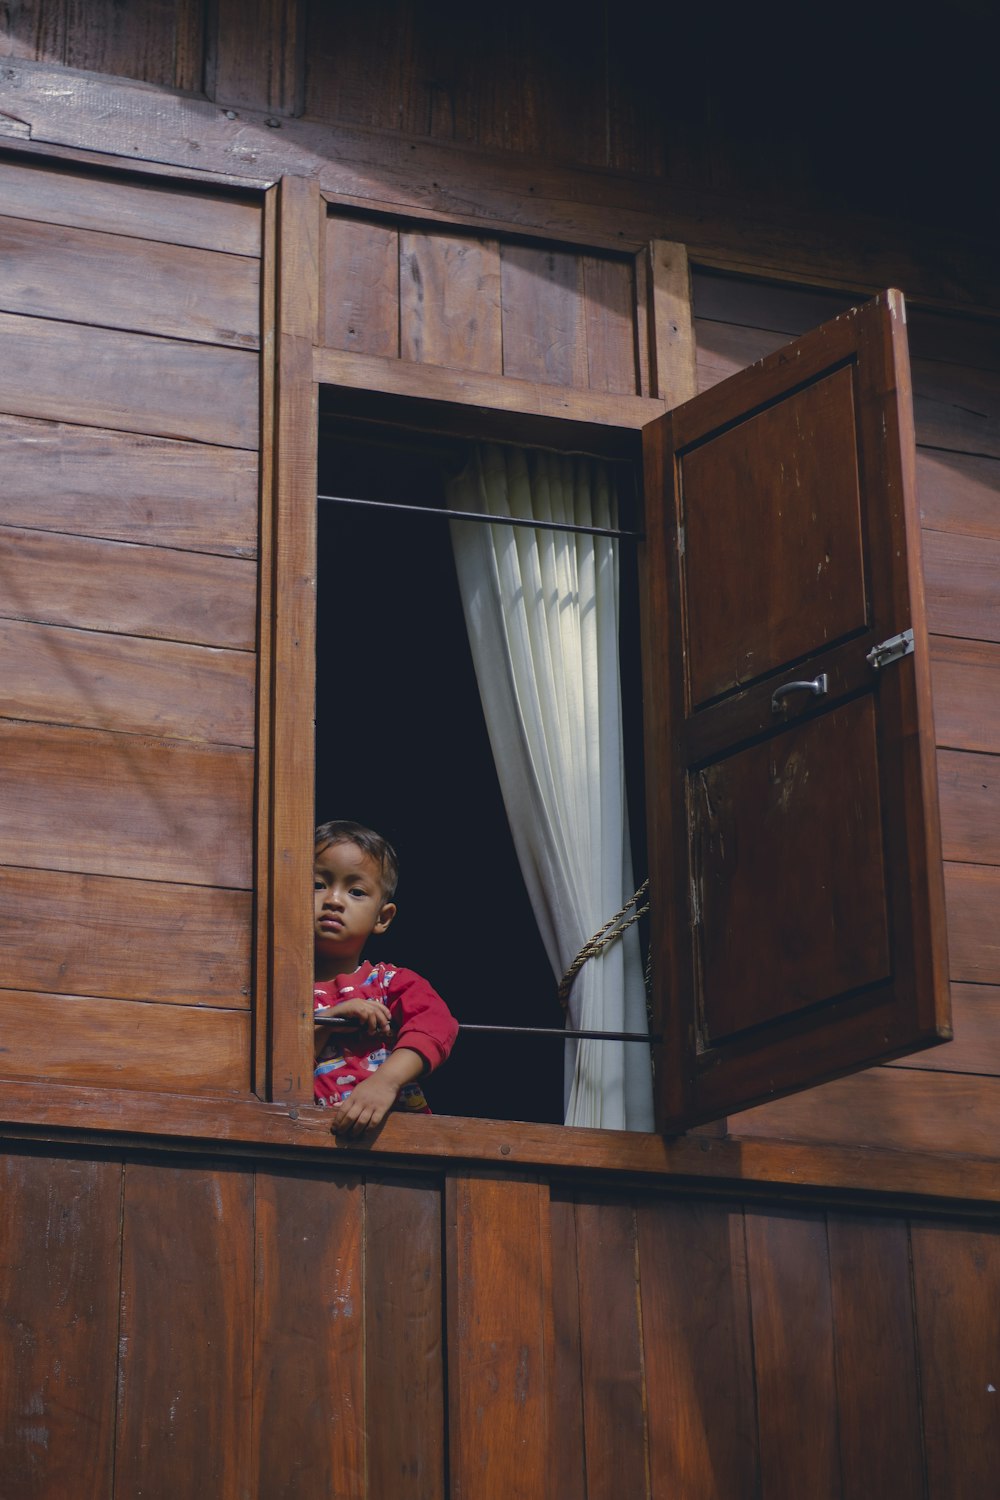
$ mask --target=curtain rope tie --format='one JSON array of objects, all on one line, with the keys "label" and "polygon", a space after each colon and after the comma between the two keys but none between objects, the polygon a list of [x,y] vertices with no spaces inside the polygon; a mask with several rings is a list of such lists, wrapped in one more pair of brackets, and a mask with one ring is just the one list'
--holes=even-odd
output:
[{"label": "curtain rope tie", "polygon": [[[638,904],[648,891],[649,883],[648,877],[614,916],[586,941],[563,975],[558,988],[558,996],[564,1011],[568,1009],[569,994],[577,973],[589,959],[597,956],[614,941],[622,936],[624,932],[650,910],[649,901],[640,908]],[[632,915],[623,920],[632,908],[636,908]]]}]

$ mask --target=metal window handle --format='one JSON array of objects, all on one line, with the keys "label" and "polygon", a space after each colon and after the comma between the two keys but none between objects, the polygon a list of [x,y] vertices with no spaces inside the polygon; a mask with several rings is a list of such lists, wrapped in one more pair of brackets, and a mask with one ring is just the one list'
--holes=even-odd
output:
[{"label": "metal window handle", "polygon": [[828,692],[828,679],[826,673],[822,673],[813,680],[797,680],[786,683],[777,688],[771,697],[771,706],[772,712],[778,712],[783,699],[789,695],[798,692],[808,692],[815,696],[822,696]]}]

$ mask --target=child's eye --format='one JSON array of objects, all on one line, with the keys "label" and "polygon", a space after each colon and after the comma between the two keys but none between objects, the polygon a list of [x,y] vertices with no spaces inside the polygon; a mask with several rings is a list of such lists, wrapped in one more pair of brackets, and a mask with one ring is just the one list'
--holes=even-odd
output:
[{"label": "child's eye", "polygon": [[323,882],[319,879],[314,879],[314,891],[321,891],[325,888]]},{"label": "child's eye", "polygon": [[350,894],[353,896],[362,898],[367,896],[368,892],[362,888],[355,887],[350,889]]}]

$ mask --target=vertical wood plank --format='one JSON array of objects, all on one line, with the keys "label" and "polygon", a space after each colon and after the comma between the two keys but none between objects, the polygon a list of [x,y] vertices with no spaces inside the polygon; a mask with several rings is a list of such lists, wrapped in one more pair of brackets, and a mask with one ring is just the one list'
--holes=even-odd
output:
[{"label": "vertical wood plank", "polygon": [[978,1500],[995,1493],[1000,1465],[1000,1357],[1000,1236],[995,1227],[975,1228],[958,1224],[912,1224],[911,1239],[917,1332],[922,1388],[928,1500]]},{"label": "vertical wood plank", "polygon": [[372,1438],[367,1451],[367,1496],[393,1496],[397,1500],[437,1500],[446,1493],[444,1465],[445,1445],[442,1268],[442,1192],[439,1185],[368,1180],[365,1190],[365,1410],[372,1415]]},{"label": "vertical wood plank", "polygon": [[323,221],[323,246],[322,325],[324,346],[356,353],[394,357],[399,355],[400,325],[399,292],[399,232],[394,226],[356,220],[329,213]]},{"label": "vertical wood plank", "polygon": [[4,1287],[0,1345],[0,1469],[3,1493],[15,1500],[64,1500],[68,1495],[109,1496],[113,1464],[122,1168],[120,1162],[10,1154],[0,1159],[0,1273]]},{"label": "vertical wood plank", "polygon": [[576,1206],[587,1500],[615,1500],[622,1495],[639,1497],[647,1494],[647,1441],[644,1404],[644,1382],[636,1290],[636,1248],[634,1216],[630,1205],[580,1201]]},{"label": "vertical wood plank", "polygon": [[587,346],[583,291],[582,261],[578,253],[507,243],[501,247],[501,308],[503,351],[503,374],[583,389],[587,387]]},{"label": "vertical wood plank", "polygon": [[632,262],[625,260],[588,256],[583,258],[583,279],[587,344],[588,384],[590,389],[625,394],[641,393],[637,362],[636,300]]},{"label": "vertical wood plank", "polygon": [[115,1500],[167,1500],[189,1493],[194,1474],[200,1490],[221,1500],[238,1500],[251,1489],[251,1372],[253,1205],[251,1173],[217,1166],[129,1164],[125,1173],[118,1434],[115,1480]]},{"label": "vertical wood plank", "polygon": [[839,1500],[842,1492],[838,1450],[838,1429],[829,1266],[825,1224],[822,1216],[752,1211],[746,1217],[748,1259],[758,1399],[759,1440],[762,1500]]},{"label": "vertical wood plank", "polygon": [[291,1102],[312,1102],[312,925],[310,888],[313,853],[316,517],[317,435],[317,391],[312,372],[312,354],[318,331],[320,200],[315,182],[286,176],[280,186],[277,238],[275,463],[271,521],[272,573],[261,588],[270,622],[269,739],[271,799],[268,841],[270,852],[270,984],[271,1097]]},{"label": "vertical wood plank", "polygon": [[550,1464],[547,1388],[551,1367],[551,1306],[547,1186],[536,1181],[454,1176],[448,1179],[446,1194],[446,1262],[450,1456],[453,1500],[536,1500],[545,1493]]},{"label": "vertical wood plank", "polygon": [[280,115],[301,114],[304,82],[305,4],[295,0],[215,0],[214,73],[212,96],[220,104],[257,110],[269,110]]},{"label": "vertical wood plank", "polygon": [[[254,1432],[258,1466],[256,1493],[271,1500],[291,1500],[304,1495],[337,1496],[339,1500],[365,1500],[365,1396],[364,1389],[363,1190],[360,1182],[290,1171],[257,1173],[255,1246],[256,1278],[253,1365]],[[376,1441],[393,1441],[376,1410]]]},{"label": "vertical wood plank", "polygon": [[742,1210],[714,1204],[655,1202],[638,1206],[637,1216],[643,1343],[646,1369],[650,1468],[653,1500],[742,1500],[759,1494],[749,1296]]},{"label": "vertical wood plank", "polygon": [[652,393],[662,399],[669,409],[680,404],[697,393],[696,352],[690,272],[685,245],[655,239],[649,245],[649,261],[652,290],[650,343]]},{"label": "vertical wood plank", "polygon": [[271,837],[272,764],[272,684],[274,640],[274,559],[276,487],[277,365],[278,217],[280,189],[275,184],[265,191],[262,208],[261,333],[261,440],[257,498],[259,577],[257,609],[256,708],[255,735],[256,757],[254,875],[255,901],[252,940],[252,1005],[253,1015],[251,1072],[253,1093],[264,1100],[269,1097],[271,1074],[271,910],[272,892]]},{"label": "vertical wood plank", "polygon": [[890,1495],[896,1500],[924,1500],[920,1409],[907,1233],[902,1221],[850,1215],[831,1215],[828,1224],[832,1301],[834,1324],[843,1500],[865,1500],[874,1495]]},{"label": "vertical wood plank", "polygon": [[554,1500],[578,1500],[587,1493],[584,1446],[583,1380],[575,1203],[571,1200],[553,1196],[550,1202],[550,1225],[552,1252],[553,1357],[549,1384],[551,1403],[550,1430],[552,1442],[550,1492]]},{"label": "vertical wood plank", "polygon": [[439,233],[404,233],[400,235],[400,351],[403,358],[423,363],[502,374],[500,295],[500,249],[498,240],[446,236]]}]

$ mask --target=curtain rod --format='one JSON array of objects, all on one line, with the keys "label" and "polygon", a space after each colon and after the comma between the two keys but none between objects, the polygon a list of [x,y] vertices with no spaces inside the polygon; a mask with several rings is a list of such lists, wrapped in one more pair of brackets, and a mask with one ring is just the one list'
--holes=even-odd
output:
[{"label": "curtain rod", "polygon": [[662,1035],[630,1032],[588,1030],[576,1030],[556,1028],[459,1023],[460,1032],[504,1033],[537,1036],[552,1036],[564,1039],[583,1039],[656,1043],[662,1042]]},{"label": "curtain rod", "polygon": [[638,541],[644,539],[644,533],[637,531],[544,521],[478,512],[458,511],[443,507],[426,506],[359,498],[318,494],[316,500],[330,503],[387,509],[445,517],[449,519],[467,520],[532,529],[582,534]]}]

